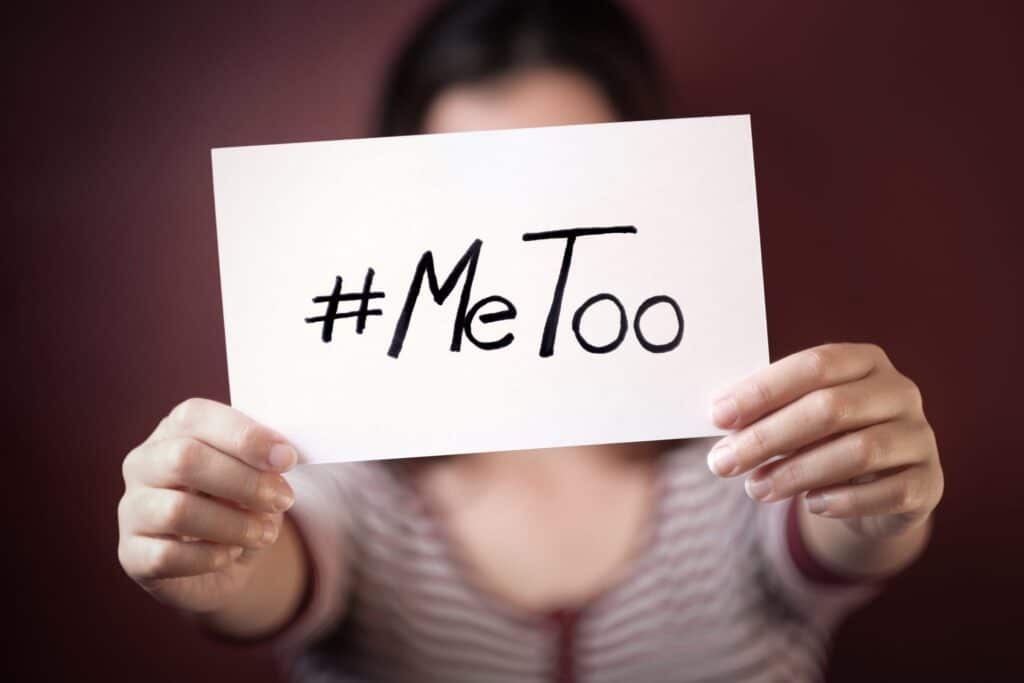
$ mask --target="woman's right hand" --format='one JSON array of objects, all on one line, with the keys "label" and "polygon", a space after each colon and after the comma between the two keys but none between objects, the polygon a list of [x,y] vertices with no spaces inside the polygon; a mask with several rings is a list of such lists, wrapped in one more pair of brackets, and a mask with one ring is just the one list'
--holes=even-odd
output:
[{"label": "woman's right hand", "polygon": [[297,462],[297,452],[279,435],[223,403],[193,397],[174,408],[145,442],[131,451],[122,462],[126,490],[118,506],[120,538],[118,552],[121,565],[129,576],[161,600],[183,610],[208,613],[226,607],[244,588],[263,554],[276,542],[281,530],[283,512],[293,504],[294,492],[281,475]]}]

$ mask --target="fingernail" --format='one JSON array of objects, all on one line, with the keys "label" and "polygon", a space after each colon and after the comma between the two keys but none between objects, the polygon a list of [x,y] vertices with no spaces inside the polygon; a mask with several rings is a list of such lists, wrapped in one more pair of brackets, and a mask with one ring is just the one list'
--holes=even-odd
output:
[{"label": "fingernail", "polygon": [[772,491],[772,484],[770,478],[760,478],[748,477],[745,484],[746,490],[749,496],[753,499],[758,500],[762,500],[768,497]]},{"label": "fingernail", "polygon": [[231,560],[236,560],[244,552],[244,548],[240,546],[234,546],[229,549],[228,554]]},{"label": "fingernail", "polygon": [[823,494],[811,494],[806,497],[806,500],[808,511],[814,514],[821,514],[826,512],[828,507],[826,499]]},{"label": "fingernail", "polygon": [[245,536],[245,542],[251,546],[256,546],[262,543],[266,533],[266,529],[265,524],[255,520],[251,520],[247,524]]},{"label": "fingernail", "polygon": [[260,485],[259,494],[260,500],[276,512],[283,512],[291,506],[293,501],[293,495],[290,489],[287,485],[280,481],[280,477],[273,475],[263,475],[265,479]]},{"label": "fingernail", "polygon": [[272,504],[276,512],[283,512],[290,508],[294,501],[294,497],[292,493],[286,490],[280,489],[275,492]]},{"label": "fingernail", "polygon": [[281,443],[277,443],[272,446],[269,452],[268,459],[269,466],[275,469],[281,471],[287,470],[294,465],[297,458],[297,454],[294,448],[287,444]]},{"label": "fingernail", "polygon": [[727,397],[718,400],[713,404],[712,411],[712,419],[715,424],[723,428],[728,428],[734,425],[739,417],[737,402],[732,397]]},{"label": "fingernail", "polygon": [[268,520],[264,522],[261,542],[265,545],[271,544],[276,540],[277,532],[277,526],[271,521]]},{"label": "fingernail", "polygon": [[708,456],[708,463],[710,470],[719,476],[729,476],[735,473],[739,468],[738,462],[735,451],[732,445],[724,442],[720,442],[711,451]]}]

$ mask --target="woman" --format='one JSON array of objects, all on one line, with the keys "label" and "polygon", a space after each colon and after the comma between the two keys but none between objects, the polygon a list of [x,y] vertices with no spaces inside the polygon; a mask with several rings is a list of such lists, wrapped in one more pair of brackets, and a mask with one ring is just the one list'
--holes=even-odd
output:
[{"label": "woman", "polygon": [[[588,447],[298,468],[296,451],[270,428],[212,400],[192,399],[176,407],[124,461],[126,491],[119,508],[121,562],[127,573],[160,600],[198,616],[209,629],[239,639],[277,636],[298,680],[530,681],[813,680],[821,676],[830,632],[843,615],[875,594],[879,581],[907,567],[924,548],[943,485],[936,445],[916,387],[872,344],[828,344],[781,359],[728,390],[710,407],[715,423],[732,431],[726,438]],[[397,63],[381,107],[379,134],[391,135],[654,118],[664,113],[655,70],[637,28],[614,6],[604,2],[474,0],[447,5],[422,27]]]}]

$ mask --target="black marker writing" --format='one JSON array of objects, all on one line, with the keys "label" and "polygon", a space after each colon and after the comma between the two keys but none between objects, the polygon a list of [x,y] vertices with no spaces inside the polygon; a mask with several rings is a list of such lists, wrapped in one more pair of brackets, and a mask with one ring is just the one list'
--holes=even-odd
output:
[{"label": "black marker writing", "polygon": [[[628,328],[628,324],[625,309],[617,297],[607,293],[602,293],[593,296],[577,309],[572,319],[572,328],[578,342],[587,352],[598,354],[607,353],[616,349],[624,339]],[[601,346],[592,345],[581,335],[580,328],[583,315],[590,306],[604,300],[612,302],[618,308],[620,321],[617,336],[608,344]]]},{"label": "black marker writing", "polygon": [[485,324],[505,320],[514,319],[517,314],[515,306],[508,300],[503,297],[494,295],[482,299],[472,306],[467,314],[465,322],[465,333],[468,339],[478,347],[485,350],[493,350],[502,348],[512,343],[514,336],[511,332],[507,333],[498,340],[488,342],[477,339],[472,332],[472,323],[478,312],[484,306],[491,303],[499,303],[504,305],[504,311],[481,314],[478,319]]},{"label": "black marker writing", "polygon": [[[483,244],[480,239],[475,239],[441,283],[438,278],[432,251],[425,251],[418,262],[392,335],[387,355],[397,360],[402,351],[425,278],[433,301],[439,306],[443,305],[454,291],[461,278],[463,282],[454,319],[450,350],[458,353],[461,349],[463,335],[480,350],[490,351],[510,346],[516,336],[509,331],[497,338],[480,338],[474,324],[486,325],[515,319],[518,313],[514,304],[503,296],[489,295],[470,305],[473,286]],[[630,327],[625,306],[612,293],[602,292],[593,295],[575,310],[572,319],[572,330],[581,348],[588,353],[605,354],[615,351],[624,341]],[[554,239],[565,239],[561,263],[542,332],[539,353],[541,357],[553,356],[560,316],[577,238],[613,234],[638,234],[635,225],[602,227],[580,227],[522,234],[522,239],[527,242]],[[644,300],[634,314],[632,328],[638,343],[648,352],[658,354],[674,350],[683,339],[684,321],[681,308],[672,297],[662,294]],[[306,323],[322,323],[321,339],[326,343],[332,340],[334,320],[356,316],[356,333],[362,334],[368,316],[382,315],[381,309],[369,309],[369,300],[385,297],[384,293],[370,291],[375,271],[371,268],[367,272],[361,293],[342,294],[342,276],[337,276],[332,294],[314,297],[312,302],[328,304],[324,315],[305,318]],[[600,345],[585,337],[581,330],[583,318],[592,307],[603,302],[611,303],[618,311],[618,327],[611,341]],[[642,330],[641,322],[647,311],[659,304],[666,304],[672,309],[676,323],[676,333],[665,343],[652,342]],[[337,312],[340,302],[357,300],[361,303],[356,311]]]},{"label": "black marker writing", "polygon": [[611,227],[585,227],[524,234],[521,239],[528,241],[551,239],[566,239],[563,257],[543,333],[540,348],[540,357],[550,357],[554,351],[554,345],[562,304],[564,292],[570,270],[576,237],[607,234],[634,234],[638,231],[635,226],[613,226]]},{"label": "black marker writing", "polygon": [[422,284],[424,274],[428,279],[428,286],[436,304],[442,305],[454,288],[463,271],[467,271],[466,279],[463,287],[455,320],[451,346],[451,351],[459,351],[461,347],[461,339],[465,323],[467,307],[481,247],[483,241],[476,239],[455,266],[443,284],[439,286],[435,269],[432,252],[428,251],[424,253],[418,264],[393,335],[387,355],[397,359],[403,346]]},{"label": "black marker writing", "polygon": [[[659,295],[648,298],[638,308],[633,322],[634,331],[638,341],[644,349],[652,353],[664,353],[677,348],[683,338],[684,321],[682,312],[677,302],[669,296]],[[640,322],[643,315],[647,310],[659,303],[668,303],[673,310],[677,323],[677,332],[670,341],[662,344],[656,344],[649,341],[641,331]]]},{"label": "black marker writing", "polygon": [[[368,303],[370,299],[385,298],[384,292],[370,292],[375,270],[369,268],[365,277],[362,293],[356,293],[342,294],[342,276],[336,276],[334,288],[330,295],[313,297],[313,303],[327,303],[327,309],[324,315],[305,318],[306,323],[323,323],[321,339],[326,343],[331,341],[333,332],[334,321],[341,318],[356,317],[356,332],[361,335],[365,326],[367,316],[382,315],[381,309],[368,309]],[[339,302],[359,300],[360,305],[357,311],[337,313]]]}]

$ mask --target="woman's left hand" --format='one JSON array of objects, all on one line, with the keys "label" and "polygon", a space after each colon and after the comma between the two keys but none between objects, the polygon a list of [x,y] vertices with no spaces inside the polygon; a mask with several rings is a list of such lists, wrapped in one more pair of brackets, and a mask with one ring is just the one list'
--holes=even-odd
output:
[{"label": "woman's left hand", "polygon": [[749,472],[745,489],[752,499],[766,503],[805,493],[808,511],[826,517],[843,518],[854,530],[871,537],[898,534],[926,521],[943,494],[943,477],[934,433],[925,417],[919,387],[895,369],[881,347],[868,344],[827,344],[790,355],[755,373],[713,402],[712,418],[719,427],[738,430],[722,439],[708,454],[709,468],[721,477],[733,477]]}]

